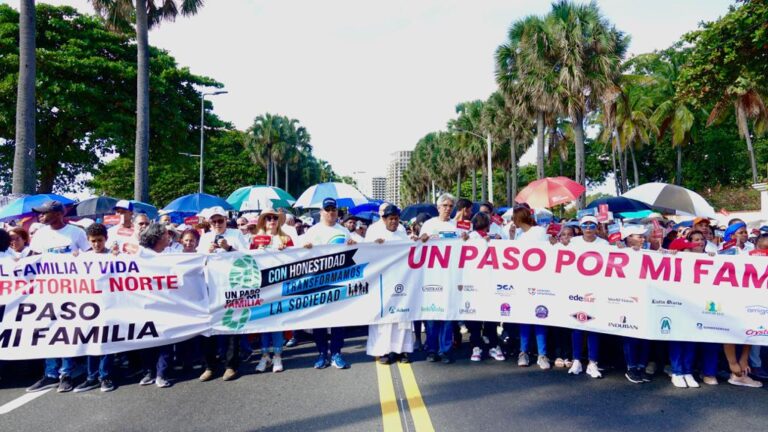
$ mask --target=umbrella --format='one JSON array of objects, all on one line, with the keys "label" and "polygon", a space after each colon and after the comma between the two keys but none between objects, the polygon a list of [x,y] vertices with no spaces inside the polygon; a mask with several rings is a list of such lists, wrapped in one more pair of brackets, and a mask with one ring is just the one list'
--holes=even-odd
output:
[{"label": "umbrella", "polygon": [[378,211],[363,211],[358,213],[354,214],[357,218],[369,221],[370,222],[374,222],[379,220],[380,218]]},{"label": "umbrella", "polygon": [[142,213],[147,215],[151,219],[155,219],[158,215],[158,209],[153,205],[138,201],[134,200],[130,200],[134,207],[134,213]]},{"label": "umbrella", "polygon": [[290,208],[296,200],[294,197],[281,188],[261,185],[253,185],[240,188],[231,193],[226,200],[235,210],[257,210],[269,208]]},{"label": "umbrella", "polygon": [[0,220],[4,221],[18,218],[33,213],[32,207],[37,207],[48,201],[54,200],[60,202],[64,205],[69,205],[76,202],[63,196],[55,194],[39,194],[21,197],[11,202],[0,211]]},{"label": "umbrella", "polygon": [[361,213],[368,212],[373,212],[378,214],[380,203],[372,202],[367,202],[369,203],[362,204],[349,209],[349,213],[356,216]]},{"label": "umbrella", "polygon": [[418,203],[406,207],[402,210],[401,215],[401,219],[406,221],[411,219],[415,217],[421,213],[425,213],[432,217],[438,217],[438,212],[437,208],[434,204],[426,203]]},{"label": "umbrella", "polygon": [[321,208],[323,200],[330,197],[336,199],[338,207],[343,207],[352,208],[358,205],[369,202],[365,196],[353,186],[348,184],[335,182],[323,183],[309,187],[298,199],[294,204],[294,207],[301,208]]},{"label": "umbrella", "polygon": [[648,183],[639,186],[623,194],[622,196],[640,201],[653,207],[669,209],[675,210],[679,213],[690,215],[707,217],[715,219],[716,215],[715,211],[712,206],[708,204],[706,200],[698,194],[685,188],[679,186],[662,183]]},{"label": "umbrella", "polygon": [[547,177],[529,183],[515,198],[515,201],[519,203],[526,203],[534,208],[547,208],[575,200],[587,190],[583,186],[566,177]]},{"label": "umbrella", "polygon": [[651,207],[644,203],[633,199],[622,196],[617,197],[601,198],[593,201],[586,207],[587,209],[594,208],[598,208],[599,205],[603,204],[607,204],[609,210],[615,214],[620,213],[635,212],[651,210]]},{"label": "umbrella", "polygon": [[174,212],[196,214],[202,210],[209,207],[220,206],[227,210],[233,210],[233,207],[226,201],[219,197],[203,193],[196,193],[180,197],[174,200],[164,207],[163,210],[166,213]]},{"label": "umbrella", "polygon": [[100,197],[89,198],[78,203],[69,213],[70,216],[83,217],[99,217],[105,214],[109,214],[114,213],[113,209],[118,200],[118,199],[106,196],[98,196]]}]

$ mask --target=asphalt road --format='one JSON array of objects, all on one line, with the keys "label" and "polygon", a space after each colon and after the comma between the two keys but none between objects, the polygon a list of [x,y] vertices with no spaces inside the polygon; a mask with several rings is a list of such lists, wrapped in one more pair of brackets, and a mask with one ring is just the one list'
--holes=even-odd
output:
[{"label": "asphalt road", "polygon": [[[569,376],[563,368],[543,371],[536,367],[518,368],[513,360],[470,363],[466,342],[462,347],[455,363],[449,365],[425,363],[421,353],[417,353],[411,366],[377,366],[364,352],[365,337],[347,340],[346,357],[353,365],[349,370],[326,369],[319,372],[311,368],[315,357],[314,345],[309,343],[287,350],[284,373],[253,374],[254,362],[242,365],[243,376],[233,382],[213,381],[204,384],[197,381],[198,371],[176,374],[173,387],[166,389],[138,386],[137,379],[118,379],[119,388],[112,393],[90,392],[61,394],[51,391],[0,415],[0,431],[200,431],[223,430],[229,431],[371,431],[386,430],[425,431],[521,430],[542,432],[571,430],[600,431],[762,431],[768,424],[768,390],[739,388],[726,384],[698,389],[675,389],[664,375],[657,375],[653,383],[641,385],[627,383],[621,370],[607,370],[602,380]],[[0,391],[0,411],[19,405],[18,398],[25,395],[24,388],[35,380],[40,371],[35,367],[25,369],[15,365],[5,365]],[[393,391],[392,400],[387,399],[387,386]]]}]

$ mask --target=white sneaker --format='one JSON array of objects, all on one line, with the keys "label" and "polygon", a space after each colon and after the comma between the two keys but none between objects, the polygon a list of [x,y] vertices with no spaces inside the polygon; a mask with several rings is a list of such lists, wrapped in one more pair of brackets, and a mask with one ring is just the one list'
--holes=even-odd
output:
[{"label": "white sneaker", "polygon": [[272,360],[273,366],[272,370],[274,374],[275,373],[281,372],[284,370],[282,362],[282,359],[280,354],[275,354],[273,359]]},{"label": "white sneaker", "polygon": [[587,367],[586,374],[595,379],[602,378],[602,375],[600,371],[596,362],[594,362],[590,361]]},{"label": "white sneaker", "polygon": [[498,361],[505,361],[505,357],[501,348],[497,346],[498,347],[491,348],[489,351],[489,356]]},{"label": "white sneaker", "polygon": [[477,347],[474,347],[472,353],[470,360],[474,362],[478,362],[481,361],[482,357],[482,352],[481,348]]},{"label": "white sneaker", "polygon": [[169,381],[162,377],[158,376],[155,380],[155,383],[158,388],[166,388],[171,386],[171,384]]},{"label": "white sneaker", "polygon": [[583,372],[583,368],[581,363],[579,359],[574,359],[572,365],[568,370],[568,374],[578,375],[582,373]]},{"label": "white sneaker", "polygon": [[699,388],[700,386],[699,384],[691,374],[685,374],[683,377],[688,387],[693,388]]},{"label": "white sneaker", "polygon": [[688,386],[685,379],[683,375],[679,375],[673,374],[671,378],[671,381],[674,386],[678,388],[687,388]]},{"label": "white sneaker", "polygon": [[261,373],[265,372],[268,367],[271,363],[271,360],[268,354],[264,354],[261,358],[255,370],[256,370],[257,373]]},{"label": "white sneaker", "polygon": [[549,359],[545,356],[539,356],[537,361],[537,365],[543,370],[546,370],[551,368]]},{"label": "white sneaker", "polygon": [[733,385],[740,386],[759,388],[763,386],[762,382],[754,380],[745,373],[740,377],[735,375],[732,373],[728,381],[728,383]]},{"label": "white sneaker", "polygon": [[460,334],[464,335],[468,333],[469,331],[465,324],[461,324],[460,327]]},{"label": "white sneaker", "polygon": [[518,357],[518,366],[523,367],[528,367],[530,363],[528,354],[524,352],[521,352]]}]

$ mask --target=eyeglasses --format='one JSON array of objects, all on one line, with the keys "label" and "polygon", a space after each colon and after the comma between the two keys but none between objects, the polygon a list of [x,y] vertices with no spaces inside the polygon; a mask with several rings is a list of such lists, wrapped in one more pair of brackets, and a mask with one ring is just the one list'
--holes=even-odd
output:
[{"label": "eyeglasses", "polygon": [[273,221],[277,221],[279,220],[278,216],[274,215],[268,215],[266,216],[265,217],[265,221],[269,222]]},{"label": "eyeglasses", "polygon": [[239,228],[240,227],[244,227],[247,226],[247,223],[238,223]]},{"label": "eyeglasses", "polygon": [[597,225],[598,224],[592,223],[585,223],[580,225],[580,227],[583,229],[596,229]]},{"label": "eyeglasses", "polygon": [[338,209],[335,207],[329,207],[322,209],[327,212],[336,212]]},{"label": "eyeglasses", "polygon": [[226,220],[224,219],[211,219],[210,222],[212,224],[222,224],[226,222]]}]

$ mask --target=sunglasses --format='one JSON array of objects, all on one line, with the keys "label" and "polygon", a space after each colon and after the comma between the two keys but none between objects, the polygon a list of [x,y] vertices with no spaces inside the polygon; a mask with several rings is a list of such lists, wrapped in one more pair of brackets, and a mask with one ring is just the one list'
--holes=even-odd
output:
[{"label": "sunglasses", "polygon": [[212,224],[222,224],[226,222],[226,220],[224,219],[211,219],[210,222]]},{"label": "sunglasses", "polygon": [[240,227],[244,227],[247,226],[247,223],[238,223],[239,228]]},{"label": "sunglasses", "polygon": [[324,208],[324,211],[329,212],[333,212],[337,211],[337,208],[335,207],[328,207]]},{"label": "sunglasses", "polygon": [[597,225],[598,224],[592,223],[585,223],[580,225],[580,227],[584,229],[596,229]]},{"label": "sunglasses", "polygon": [[264,218],[266,222],[277,221],[279,220],[278,216],[272,215],[268,215]]}]

